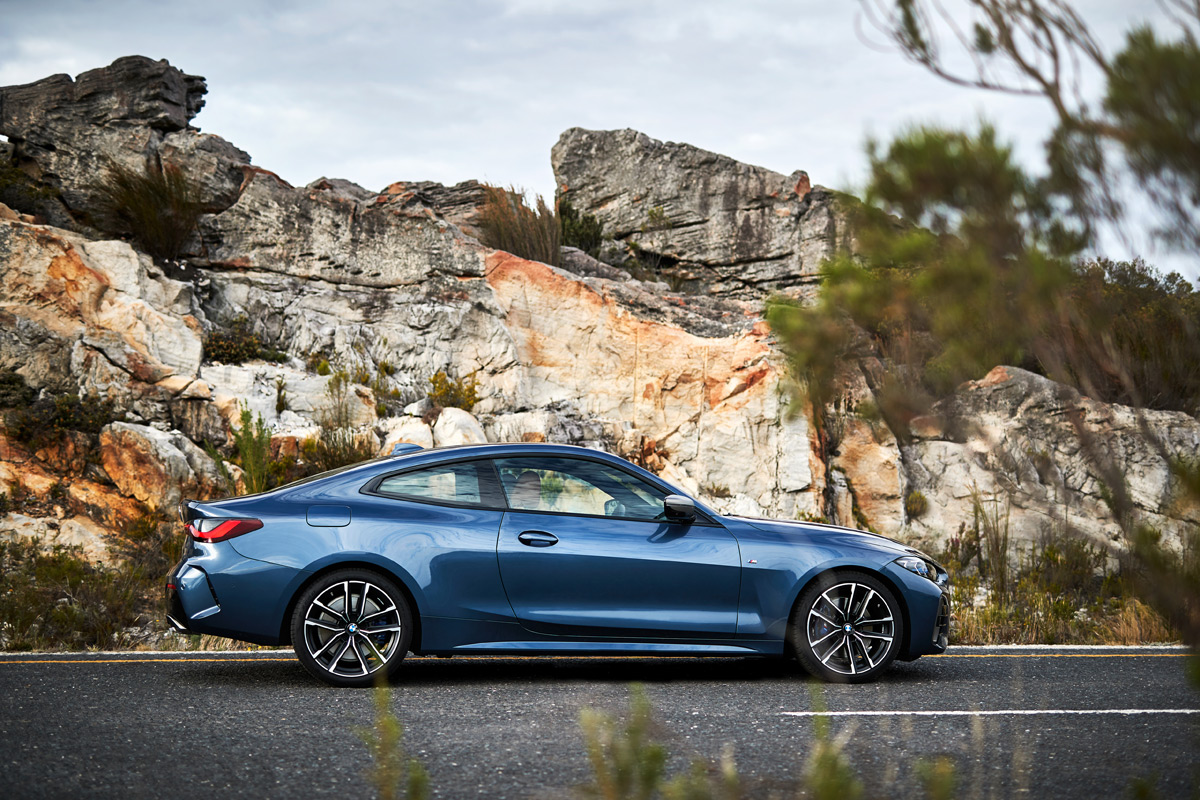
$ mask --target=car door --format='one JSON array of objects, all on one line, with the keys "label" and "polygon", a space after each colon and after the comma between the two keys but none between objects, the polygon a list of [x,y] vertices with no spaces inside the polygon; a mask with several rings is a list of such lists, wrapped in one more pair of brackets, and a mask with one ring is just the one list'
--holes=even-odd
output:
[{"label": "car door", "polygon": [[615,465],[580,457],[504,457],[494,460],[509,504],[500,529],[497,550],[502,582],[516,617],[527,630],[547,634],[633,638],[724,638],[736,633],[741,557],[736,539],[720,525],[703,519],[683,524],[662,519],[664,490]]}]

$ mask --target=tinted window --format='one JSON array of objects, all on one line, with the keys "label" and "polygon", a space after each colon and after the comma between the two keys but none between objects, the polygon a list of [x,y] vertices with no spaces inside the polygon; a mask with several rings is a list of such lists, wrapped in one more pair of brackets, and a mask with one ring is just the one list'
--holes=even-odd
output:
[{"label": "tinted window", "polygon": [[480,468],[488,468],[487,463],[476,461],[437,466],[400,473],[384,477],[374,489],[378,493],[433,502],[473,505],[487,505],[486,476],[481,481]]},{"label": "tinted window", "polygon": [[665,516],[663,498],[668,494],[615,467],[584,459],[535,457],[496,459],[496,464],[510,507],[516,510],[539,511],[645,519],[660,519]]}]

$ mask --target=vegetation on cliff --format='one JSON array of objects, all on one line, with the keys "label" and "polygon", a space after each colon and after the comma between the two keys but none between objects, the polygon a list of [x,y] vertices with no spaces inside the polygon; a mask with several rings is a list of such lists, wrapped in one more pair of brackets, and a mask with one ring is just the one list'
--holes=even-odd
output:
[{"label": "vegetation on cliff", "polygon": [[[1197,190],[1200,171],[1193,135],[1200,122],[1200,48],[1188,25],[1200,24],[1200,11],[1180,5],[1175,39],[1162,39],[1148,27],[1131,30],[1118,54],[1106,56],[1081,17],[1063,3],[969,3],[974,38],[946,34],[961,29],[952,9],[916,0],[867,2],[880,26],[907,58],[954,82],[989,90],[1042,96],[1058,118],[1041,176],[1025,171],[989,123],[967,131],[920,125],[886,145],[868,144],[870,177],[853,224],[858,248],[827,260],[820,300],[808,308],[783,299],[770,302],[767,311],[809,399],[820,407],[834,400],[841,367],[859,357],[878,354],[883,369],[871,378],[880,413],[902,440],[914,421],[963,380],[980,378],[997,364],[1024,365],[1099,400],[1121,402],[1140,409],[1200,410],[1200,292],[1177,275],[1161,275],[1141,262],[1082,261],[1105,226],[1128,220],[1129,208],[1145,202],[1166,223],[1156,237],[1193,255],[1200,251]],[[1132,502],[1121,455],[1090,434],[1077,411],[1072,422],[1130,554],[1121,575],[1194,646],[1200,646],[1200,561],[1194,553],[1200,527],[1191,525],[1180,548],[1143,520]],[[1200,481],[1193,454],[1172,451],[1151,425],[1141,424],[1142,438],[1171,466],[1178,503],[1200,502]],[[1060,568],[1060,554],[1086,574],[1089,552],[1057,542],[1041,549],[1038,581]],[[1083,62],[1105,77],[1103,102],[1089,105],[1072,89],[1073,71]],[[1138,199],[1111,190],[1119,175],[1136,188]],[[960,60],[940,46],[958,42],[969,58]],[[1055,602],[1042,585],[1034,595]]]}]

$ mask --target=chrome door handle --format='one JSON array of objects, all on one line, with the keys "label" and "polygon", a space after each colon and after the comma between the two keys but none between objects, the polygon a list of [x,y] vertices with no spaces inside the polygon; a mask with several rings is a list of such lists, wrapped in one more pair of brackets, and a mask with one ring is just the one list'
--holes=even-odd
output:
[{"label": "chrome door handle", "polygon": [[517,536],[518,540],[523,544],[533,547],[548,547],[554,545],[559,541],[557,537],[552,534],[541,531],[524,531]]}]

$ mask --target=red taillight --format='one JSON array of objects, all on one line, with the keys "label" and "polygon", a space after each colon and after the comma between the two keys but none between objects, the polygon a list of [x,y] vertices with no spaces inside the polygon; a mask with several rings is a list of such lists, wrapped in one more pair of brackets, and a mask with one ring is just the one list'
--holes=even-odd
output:
[{"label": "red taillight", "polygon": [[257,519],[248,518],[244,519],[224,519],[202,518],[194,520],[187,526],[189,534],[198,541],[205,542],[217,542],[236,537],[263,527],[262,522]]}]

